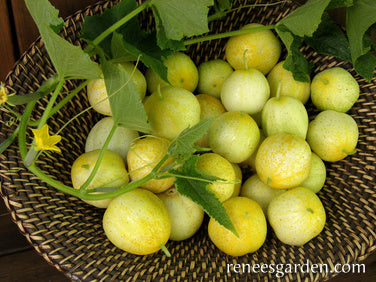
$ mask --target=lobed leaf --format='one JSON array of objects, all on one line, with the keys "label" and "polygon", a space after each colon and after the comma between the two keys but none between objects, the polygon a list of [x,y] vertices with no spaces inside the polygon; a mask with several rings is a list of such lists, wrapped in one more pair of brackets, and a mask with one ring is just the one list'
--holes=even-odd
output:
[{"label": "lobed leaf", "polygon": [[318,29],[314,32],[312,37],[304,37],[304,41],[309,45],[314,48],[316,52],[327,55],[334,56],[341,59],[346,61],[351,62],[351,56],[349,43],[345,34],[341,29],[330,17],[326,11],[323,15],[322,21],[318,27]]},{"label": "lobed leaf", "polygon": [[151,131],[150,126],[147,121],[147,116],[145,111],[138,91],[130,76],[120,64],[114,64],[108,61],[102,60],[102,67],[107,93],[109,100],[114,121],[115,124],[146,133],[150,133]]},{"label": "lobed leaf", "polygon": [[223,11],[227,10],[231,8],[232,0],[215,0],[215,3],[214,4],[216,8],[216,10]]},{"label": "lobed leaf", "polygon": [[100,69],[97,64],[90,59],[89,55],[84,52],[79,46],[75,46],[70,43],[61,37],[57,33],[64,23],[62,19],[58,17],[58,11],[50,4],[48,0],[25,0],[27,7],[35,22],[36,23],[51,60],[58,74],[61,79],[88,79],[99,78],[100,74]]},{"label": "lobed leaf", "polygon": [[304,82],[308,82],[310,73],[312,66],[304,57],[301,53],[299,49],[301,45],[303,38],[312,37],[318,28],[325,10],[331,1],[327,0],[318,1],[314,0],[308,0],[304,5],[298,8],[277,23],[276,30],[279,36],[286,47],[288,52],[288,55],[284,64],[284,68],[292,72],[294,79]]},{"label": "lobed leaf", "polygon": [[[86,16],[83,25],[81,32],[81,37],[86,40],[90,42],[97,38],[101,33],[124,17],[138,7],[135,0],[128,0],[126,1],[121,1],[112,8],[110,9],[106,9],[101,15],[97,16]],[[133,33],[139,32],[139,22],[136,16],[125,24],[115,31],[120,34],[124,37],[130,37],[130,40],[133,36]],[[113,57],[111,45],[112,43],[112,36],[107,36],[99,45],[105,52],[108,56]]]},{"label": "lobed leaf", "polygon": [[146,67],[151,67],[163,80],[167,81],[167,69],[162,60],[173,53],[169,50],[161,50],[157,44],[157,41],[155,32],[151,33],[138,33],[138,37],[131,40],[124,38],[123,45],[126,51],[130,54],[136,56],[140,56],[140,59]]},{"label": "lobed leaf", "polygon": [[288,30],[282,27],[278,27],[276,30],[279,36],[288,50],[288,54],[285,61],[283,65],[284,68],[292,72],[294,79],[298,81],[305,82],[309,82],[309,76],[312,68],[312,64],[307,61],[299,49],[303,39],[293,34]]},{"label": "lobed leaf", "polygon": [[170,170],[173,174],[177,175],[175,182],[176,189],[181,194],[189,198],[203,208],[207,214],[236,235],[238,235],[222,203],[218,199],[213,192],[210,191],[207,187],[208,181],[212,182],[220,179],[214,176],[207,175],[202,173],[197,170],[196,166],[198,155],[192,155],[184,164],[180,170]]},{"label": "lobed leaf", "polygon": [[137,60],[137,56],[134,55],[129,53],[126,49],[124,45],[123,36],[120,34],[116,32],[115,31],[112,37],[111,48],[111,50],[113,59],[112,61],[120,62],[135,61]]},{"label": "lobed leaf", "polygon": [[157,35],[157,42],[158,46],[162,49],[170,49],[176,51],[181,51],[186,49],[184,43],[181,41],[177,40],[169,39],[166,33],[165,28],[157,15],[158,15],[158,12],[154,7],[153,12],[155,16]]},{"label": "lobed leaf", "polygon": [[25,3],[29,11],[32,16],[34,21],[39,29],[45,27],[51,27],[54,32],[57,34],[64,25],[64,20],[58,16],[60,12],[52,6],[48,0],[25,0]]},{"label": "lobed leaf", "polygon": [[321,18],[330,1],[331,0],[323,0],[319,1],[315,0],[308,0],[304,5],[298,8],[292,12],[284,18],[278,22],[277,27],[283,26],[296,36],[302,37],[306,36],[311,37],[318,27],[321,21]]},{"label": "lobed leaf", "polygon": [[[180,40],[185,36],[189,36],[200,35],[209,31],[208,26],[208,21],[207,19],[209,10],[209,6],[213,5],[213,1],[209,0],[176,0],[172,1],[164,0],[152,0],[151,5],[155,18],[158,35],[162,31],[167,39]],[[161,26],[163,26],[163,30],[160,30]]]},{"label": "lobed leaf", "polygon": [[205,134],[208,130],[214,118],[209,118],[211,119],[206,119],[202,120],[197,124],[192,127],[186,129],[181,132],[177,138],[172,141],[168,148],[168,153],[172,158],[179,159],[185,159],[197,151],[195,144],[195,142]]},{"label": "lobed leaf", "polygon": [[[163,79],[167,82],[167,69],[163,63],[163,59],[173,52],[169,50],[163,50],[158,46],[156,32],[146,32],[141,29],[137,17],[134,17],[119,28],[114,33],[103,40],[99,45],[112,60],[118,62],[129,60],[135,60],[139,57],[146,67],[150,67]],[[92,41],[104,31],[110,27],[115,23],[126,16],[135,9],[137,8],[137,3],[133,0],[120,2],[111,9],[106,9],[102,15],[85,17],[85,20],[82,31],[81,37],[88,41]]]},{"label": "lobed leaf", "polygon": [[372,54],[372,50],[375,49],[372,40],[367,40],[367,32],[376,22],[376,2],[373,0],[356,0],[353,6],[347,8],[347,15],[346,28],[350,46],[352,62],[356,71],[369,81],[371,81],[376,64],[376,57]]}]

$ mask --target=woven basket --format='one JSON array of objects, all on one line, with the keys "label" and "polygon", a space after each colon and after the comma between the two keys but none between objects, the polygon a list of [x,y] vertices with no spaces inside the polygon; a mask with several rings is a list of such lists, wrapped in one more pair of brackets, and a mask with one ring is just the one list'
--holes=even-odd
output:
[{"label": "woven basket", "polygon": [[[327,264],[330,271],[336,264],[359,263],[376,250],[376,192],[375,188],[376,124],[376,78],[370,84],[357,75],[349,64],[331,57],[318,55],[308,48],[302,48],[304,55],[315,65],[314,72],[338,65],[350,71],[358,81],[361,91],[359,100],[349,112],[359,125],[358,152],[335,164],[327,163],[327,178],[325,186],[319,194],[327,213],[327,222],[322,233],[303,247],[294,247],[282,244],[269,228],[266,243],[255,253],[240,257],[227,256],[216,248],[208,238],[206,223],[193,238],[180,242],[168,242],[167,247],[173,255],[169,259],[161,252],[145,256],[136,256],[122,251],[110,243],[104,234],[101,223],[103,211],[88,205],[76,198],[60,192],[41,181],[24,167],[16,144],[12,145],[0,158],[1,194],[16,224],[36,250],[50,263],[72,280],[175,280],[276,280],[276,273],[243,273],[227,272],[227,264],[306,264],[308,259],[311,264]],[[53,154],[40,159],[37,164],[46,174],[70,186],[70,165],[84,150],[85,139],[89,131],[101,116],[92,110],[77,119],[63,131],[62,154]],[[6,83],[10,92],[25,94],[36,90],[42,82],[53,75],[54,71],[42,42],[38,39],[22,57],[7,78]],[[210,28],[212,32],[235,30],[247,23],[254,22],[265,24],[274,24],[294,9],[296,5],[289,3],[278,5],[246,8],[234,12],[223,20],[212,22]],[[115,1],[107,1],[90,7],[68,18],[62,35],[76,45],[80,44],[78,38],[84,16],[101,13],[105,8],[113,5]],[[191,46],[187,52],[197,64],[210,59],[223,58],[225,40],[218,40]],[[52,133],[56,131],[75,114],[89,106],[84,90],[49,121]],[[322,280],[332,277],[334,273],[298,272],[285,274],[282,280],[294,281],[299,279],[313,281]],[[15,126],[9,128],[6,122],[11,117],[1,110],[0,142],[11,134]],[[39,119],[46,105],[46,100],[39,100],[32,116]],[[153,25],[150,13],[140,15],[140,21],[145,29]],[[71,81],[66,83],[65,90],[72,90],[78,83]],[[317,112],[308,104],[311,119]],[[243,5],[244,1],[235,1],[234,5]]]}]

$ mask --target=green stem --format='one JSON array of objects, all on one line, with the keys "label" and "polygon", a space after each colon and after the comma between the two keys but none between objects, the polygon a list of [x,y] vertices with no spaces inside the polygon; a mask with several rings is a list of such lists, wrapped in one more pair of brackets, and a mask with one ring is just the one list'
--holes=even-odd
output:
[{"label": "green stem", "polygon": [[[73,188],[65,185],[49,177],[45,174],[33,163],[29,166],[26,166],[32,173],[41,179],[41,180],[59,190],[70,195],[80,198],[84,200],[98,200],[110,198],[117,196],[129,190],[135,189],[144,183],[154,178],[154,174],[151,173],[138,181],[132,182],[127,185],[122,187],[116,191],[103,194],[99,194],[91,195],[87,193],[89,191],[84,191],[85,193],[80,192],[80,191]],[[32,111],[36,102],[35,100],[27,105],[23,115],[19,126],[20,130],[18,140],[21,157],[24,163],[26,158],[27,153],[26,140],[26,131],[29,119]]]},{"label": "green stem", "polygon": [[[61,79],[58,84],[48,103],[48,104],[42,116],[39,121],[38,128],[39,129],[41,129],[46,122],[48,118],[48,115],[52,109],[53,105],[55,102],[60,91],[63,86],[65,80]],[[34,145],[32,145],[28,153],[27,154],[25,161],[25,166],[29,166],[36,160],[37,152],[33,146]],[[32,143],[33,144],[34,144],[34,139]]]},{"label": "green stem", "polygon": [[159,100],[162,101],[164,98],[161,92],[160,85],[159,83],[157,86],[157,90],[156,91],[158,95]]},{"label": "green stem", "polygon": [[[96,46],[100,43],[108,36],[119,28],[134,17],[150,6],[152,0],[148,0],[139,6],[131,12],[121,19],[108,28],[92,41],[92,45]],[[84,49],[87,53],[91,51],[93,47],[90,45]]]},{"label": "green stem", "polygon": [[[65,105],[79,92],[88,85],[89,81],[90,80],[87,80],[82,83],[76,88],[72,91],[62,100],[55,106],[52,108],[48,115],[48,119],[49,118],[55,114],[57,112]],[[38,126],[40,122],[40,119],[37,120],[29,122],[29,125],[34,126]]]},{"label": "green stem", "polygon": [[[165,156],[154,168],[151,173],[150,173],[143,178],[137,181],[132,182],[119,188],[118,190],[111,192],[100,194],[89,194],[91,190],[80,191],[68,186],[61,183],[49,177],[45,174],[33,163],[29,166],[26,166],[32,173],[46,183],[52,186],[58,190],[70,195],[77,197],[83,200],[89,200],[87,201],[107,199],[115,197],[139,187],[143,184],[152,179],[156,178],[156,173],[168,158],[168,155]],[[36,103],[36,100],[28,104],[21,119],[19,127],[19,138],[18,138],[21,157],[24,163],[26,159],[27,154],[26,139],[26,131],[30,116],[33,109]]]},{"label": "green stem", "polygon": [[273,180],[269,177],[267,177],[267,183],[266,183],[269,187],[270,185],[272,181]]},{"label": "green stem", "polygon": [[355,149],[351,151],[349,151],[345,149],[343,149],[342,152],[347,155],[351,155],[356,153],[358,151]]},{"label": "green stem", "polygon": [[114,123],[113,127],[112,127],[110,132],[106,139],[104,144],[101,150],[97,160],[93,169],[89,177],[79,189],[81,193],[86,190],[86,189],[91,182],[94,178],[99,168],[101,162],[103,158],[109,144],[114,134],[116,129],[117,129],[118,125],[117,123]]},{"label": "green stem", "polygon": [[275,29],[277,25],[266,25],[268,26],[263,26],[251,28],[237,30],[218,34],[214,34],[196,38],[190,39],[183,41],[184,45],[189,45],[198,43],[206,41],[215,40],[234,36],[246,34],[252,32],[257,32],[265,30]]},{"label": "green stem", "polygon": [[143,178],[139,180],[131,182],[125,185],[114,191],[100,194],[91,194],[91,189],[87,190],[85,190],[83,194],[81,193],[79,197],[84,200],[90,200],[88,201],[95,200],[100,200],[104,199],[113,198],[122,194],[130,191],[134,189],[138,188],[146,182],[155,178],[155,174],[154,173],[150,173]]},{"label": "green stem", "polygon": [[29,166],[26,165],[25,162],[27,154],[26,139],[26,131],[29,119],[32,111],[37,101],[31,101],[27,106],[25,110],[21,119],[19,127],[18,145],[20,152],[21,157],[26,167],[35,175],[48,184],[63,192],[74,196],[79,197],[80,195],[79,191],[71,187],[65,185],[49,177],[39,170],[34,163]]},{"label": "green stem", "polygon": [[20,128],[19,124],[18,126],[13,132],[11,136],[10,136],[4,141],[0,144],[0,154],[2,154],[13,142],[17,136]]},{"label": "green stem", "polygon": [[280,94],[282,83],[282,81],[279,81],[277,88],[276,95],[276,100],[278,101],[280,98]]},{"label": "green stem", "polygon": [[[136,188],[141,187],[139,186],[154,178],[154,173],[151,173],[138,181],[132,182],[128,184],[113,192],[106,193],[102,194],[88,194],[86,189],[83,193],[71,187],[65,185],[49,177],[41,171],[37,167],[34,163],[27,167],[32,173],[38,177],[43,181],[48,184],[52,186],[58,190],[70,195],[80,198],[83,200],[100,200],[114,197]],[[19,142],[19,147],[21,156],[24,162],[26,158],[27,153],[26,140],[26,130],[29,118],[36,101],[29,103],[26,108],[20,123]]]},{"label": "green stem", "polygon": [[171,253],[168,251],[167,247],[163,244],[161,244],[160,247],[163,252],[164,252],[167,257],[171,257]]},{"label": "green stem", "polygon": [[317,78],[316,76],[316,80],[317,79],[323,83],[325,84],[323,85],[328,85],[329,83],[329,81],[323,78],[319,77]]},{"label": "green stem", "polygon": [[[81,198],[85,200],[100,200],[115,197],[132,190],[138,188],[143,184],[150,180],[154,179],[158,179],[158,171],[165,162],[165,161],[170,157],[166,154],[162,159],[153,169],[150,173],[141,179],[132,182],[125,185],[114,191],[101,194],[90,194],[91,190],[91,189],[83,191],[84,194],[82,194]],[[165,173],[162,174],[165,175]]]},{"label": "green stem", "polygon": [[65,80],[64,79],[60,79],[60,80],[52,95],[44,112],[41,118],[40,119],[38,126],[38,129],[41,129],[46,122],[49,117],[49,113],[50,113],[57,98],[63,86]]},{"label": "green stem", "polygon": [[[131,80],[134,74],[137,67],[138,61],[139,63],[139,59],[138,57],[136,65],[131,74],[129,78],[122,87],[113,93],[109,96],[107,96],[96,103],[95,104],[88,107],[84,110],[80,112],[73,117],[60,128],[56,134],[58,134],[67,126],[74,120],[80,116],[96,106],[97,105],[107,100],[121,91]],[[89,83],[88,81],[87,83]],[[86,84],[85,85],[86,87]]]},{"label": "green stem", "polygon": [[209,22],[220,19],[226,16],[230,11],[217,11],[217,12],[209,16],[208,17],[208,22]]},{"label": "green stem", "polygon": [[164,177],[162,178],[173,177],[186,179],[200,181],[204,182],[211,183],[213,182],[213,181],[197,177],[189,176],[185,175],[175,174],[169,172],[168,174],[162,176]]},{"label": "green stem", "polygon": [[243,55],[243,60],[246,72],[247,70],[248,72],[248,66],[246,56],[246,52],[247,54],[248,49],[245,49]]},{"label": "green stem", "polygon": [[152,171],[153,173],[157,173],[162,166],[167,160],[169,157],[169,156],[167,153],[158,164],[154,167]]}]

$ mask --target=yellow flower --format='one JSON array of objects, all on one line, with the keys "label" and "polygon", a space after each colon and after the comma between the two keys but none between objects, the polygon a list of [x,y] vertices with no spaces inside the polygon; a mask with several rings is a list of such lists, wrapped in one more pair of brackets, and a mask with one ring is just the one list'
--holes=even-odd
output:
[{"label": "yellow flower", "polygon": [[1,105],[7,102],[8,98],[8,94],[5,87],[4,87],[3,83],[0,83],[0,105]]},{"label": "yellow flower", "polygon": [[38,129],[32,129],[32,131],[35,137],[35,145],[37,150],[51,150],[59,152],[61,152],[60,148],[54,145],[56,144],[61,140],[61,136],[57,135],[50,136],[49,133],[49,128],[47,124],[45,124],[40,130]]}]

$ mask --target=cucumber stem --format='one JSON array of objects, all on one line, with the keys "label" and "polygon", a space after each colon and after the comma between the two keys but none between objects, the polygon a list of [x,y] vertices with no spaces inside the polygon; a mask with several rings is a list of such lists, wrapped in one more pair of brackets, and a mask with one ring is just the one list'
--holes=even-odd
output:
[{"label": "cucumber stem", "polygon": [[246,58],[246,54],[248,50],[249,49],[245,49],[243,55],[243,60],[246,72],[247,70],[248,72],[248,67]]},{"label": "cucumber stem", "polygon": [[355,149],[351,151],[350,152],[345,149],[343,149],[342,152],[347,155],[351,155],[356,153],[357,152],[356,149]]},{"label": "cucumber stem", "polygon": [[171,257],[171,253],[169,252],[167,248],[164,244],[160,244],[160,247],[163,252],[164,252],[167,257]]},{"label": "cucumber stem", "polygon": [[269,187],[270,185],[272,181],[272,180],[269,176],[267,179],[267,183],[266,183]]},{"label": "cucumber stem", "polygon": [[163,100],[164,98],[161,92],[160,85],[159,83],[157,86],[157,89],[156,90],[159,100]]},{"label": "cucumber stem", "polygon": [[329,83],[329,81],[320,77],[316,77],[316,79],[317,79],[323,83],[325,84],[323,85],[328,85]]},{"label": "cucumber stem", "polygon": [[276,97],[277,102],[280,98],[280,94],[282,83],[280,80],[277,87],[276,96]]}]

